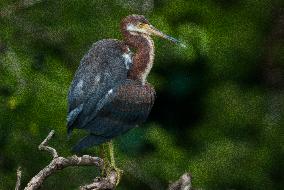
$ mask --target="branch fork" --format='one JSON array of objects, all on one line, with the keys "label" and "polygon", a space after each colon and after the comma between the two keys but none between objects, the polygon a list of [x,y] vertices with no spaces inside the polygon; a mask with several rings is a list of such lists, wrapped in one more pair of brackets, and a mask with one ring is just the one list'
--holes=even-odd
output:
[{"label": "branch fork", "polygon": [[[70,166],[95,166],[101,169],[104,163],[102,159],[98,157],[94,157],[89,155],[85,155],[81,156],[73,155],[69,157],[65,157],[59,156],[56,150],[52,147],[48,146],[48,143],[54,135],[54,131],[53,129],[38,147],[39,150],[46,151],[51,154],[53,158],[51,162],[37,174],[32,178],[24,189],[25,190],[35,190],[40,188],[46,178],[58,171]],[[94,181],[90,184],[80,187],[80,190],[103,190],[108,189],[110,190],[116,188],[116,183],[118,179],[118,175],[115,171],[111,171],[108,176],[102,178],[98,177],[94,179]],[[22,169],[18,168],[17,173],[17,182],[14,190],[20,190],[21,176],[21,170]]]}]

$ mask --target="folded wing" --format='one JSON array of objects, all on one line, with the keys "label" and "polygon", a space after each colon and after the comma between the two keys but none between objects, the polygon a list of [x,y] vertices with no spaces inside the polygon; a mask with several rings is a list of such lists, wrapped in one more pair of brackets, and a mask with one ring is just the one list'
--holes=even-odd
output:
[{"label": "folded wing", "polygon": [[[128,79],[127,80],[108,92],[99,102],[97,108],[87,123],[84,128],[91,133],[79,142],[75,147],[75,151],[91,146],[100,144],[109,140],[110,139],[126,132],[130,129],[140,124],[146,120],[151,110],[154,103],[155,96],[155,92],[153,87],[149,84],[142,85],[138,82]],[[84,115],[84,111],[81,113]]]},{"label": "folded wing", "polygon": [[95,111],[98,103],[105,95],[108,91],[127,79],[127,73],[129,66],[126,62],[124,55],[124,49],[128,47],[121,42],[117,40],[102,40],[97,42],[96,42],[86,55],[82,59],[79,67],[76,72],[69,91],[68,98],[68,107],[67,126],[69,134],[73,128],[83,128],[87,124],[88,120],[87,118],[83,118],[81,113],[84,111],[85,115],[90,114]]}]

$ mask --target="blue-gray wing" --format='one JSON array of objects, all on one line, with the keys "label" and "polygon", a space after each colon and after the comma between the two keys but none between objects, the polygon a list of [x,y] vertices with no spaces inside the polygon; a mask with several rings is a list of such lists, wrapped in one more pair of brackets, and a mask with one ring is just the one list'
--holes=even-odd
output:
[{"label": "blue-gray wing", "polygon": [[153,87],[149,84],[142,85],[138,82],[128,79],[127,80],[110,91],[106,94],[104,98],[100,101],[93,117],[89,119],[90,121],[85,125],[84,129],[90,132],[90,135],[81,140],[74,148],[77,151],[81,149],[100,144],[108,140],[126,132],[130,129],[140,124],[146,120],[151,110],[154,103],[155,97],[155,91]]},{"label": "blue-gray wing", "polygon": [[[122,55],[125,54],[125,49],[128,49],[124,43],[117,40],[102,40],[95,43],[89,51],[83,58],[76,72],[68,93],[68,108],[67,125],[69,133],[73,128],[83,128],[88,121],[80,122],[77,121],[82,120],[81,113],[84,109],[85,114],[92,113],[96,108],[98,103],[105,95],[108,91],[116,86],[127,78],[127,72],[129,67],[131,63]],[[85,103],[89,100],[88,104]]]}]

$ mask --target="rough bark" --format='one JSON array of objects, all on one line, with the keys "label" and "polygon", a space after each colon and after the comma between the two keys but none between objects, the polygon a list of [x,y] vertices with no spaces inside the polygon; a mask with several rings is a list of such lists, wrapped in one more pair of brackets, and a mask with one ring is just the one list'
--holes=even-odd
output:
[{"label": "rough bark", "polygon": [[94,180],[91,184],[85,185],[80,187],[80,190],[108,190],[115,189],[115,188],[117,184],[118,175],[117,172],[113,171],[111,171],[109,175],[107,177],[103,178],[98,177],[94,179]]},{"label": "rough bark", "polygon": [[191,179],[191,175],[188,173],[186,173],[182,175],[178,180],[173,183],[169,185],[168,190],[193,190],[192,188]]}]

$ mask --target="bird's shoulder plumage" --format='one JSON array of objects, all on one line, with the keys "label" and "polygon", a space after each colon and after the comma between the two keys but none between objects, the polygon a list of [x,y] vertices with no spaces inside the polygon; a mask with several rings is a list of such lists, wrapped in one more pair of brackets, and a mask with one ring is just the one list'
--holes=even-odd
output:
[{"label": "bird's shoulder plumage", "polygon": [[[127,73],[131,63],[131,59],[128,58],[131,56],[129,49],[125,43],[118,40],[112,39],[105,39],[94,43],[86,55],[82,59],[71,84],[68,95],[68,108],[67,125],[70,130],[73,126],[74,122],[78,119],[79,114],[84,110],[88,110],[91,112],[98,103],[101,98],[106,94],[108,90],[113,88],[127,78]],[[92,99],[91,104],[86,105],[86,101]],[[81,128],[84,126],[82,125],[78,125],[75,127]]]}]

